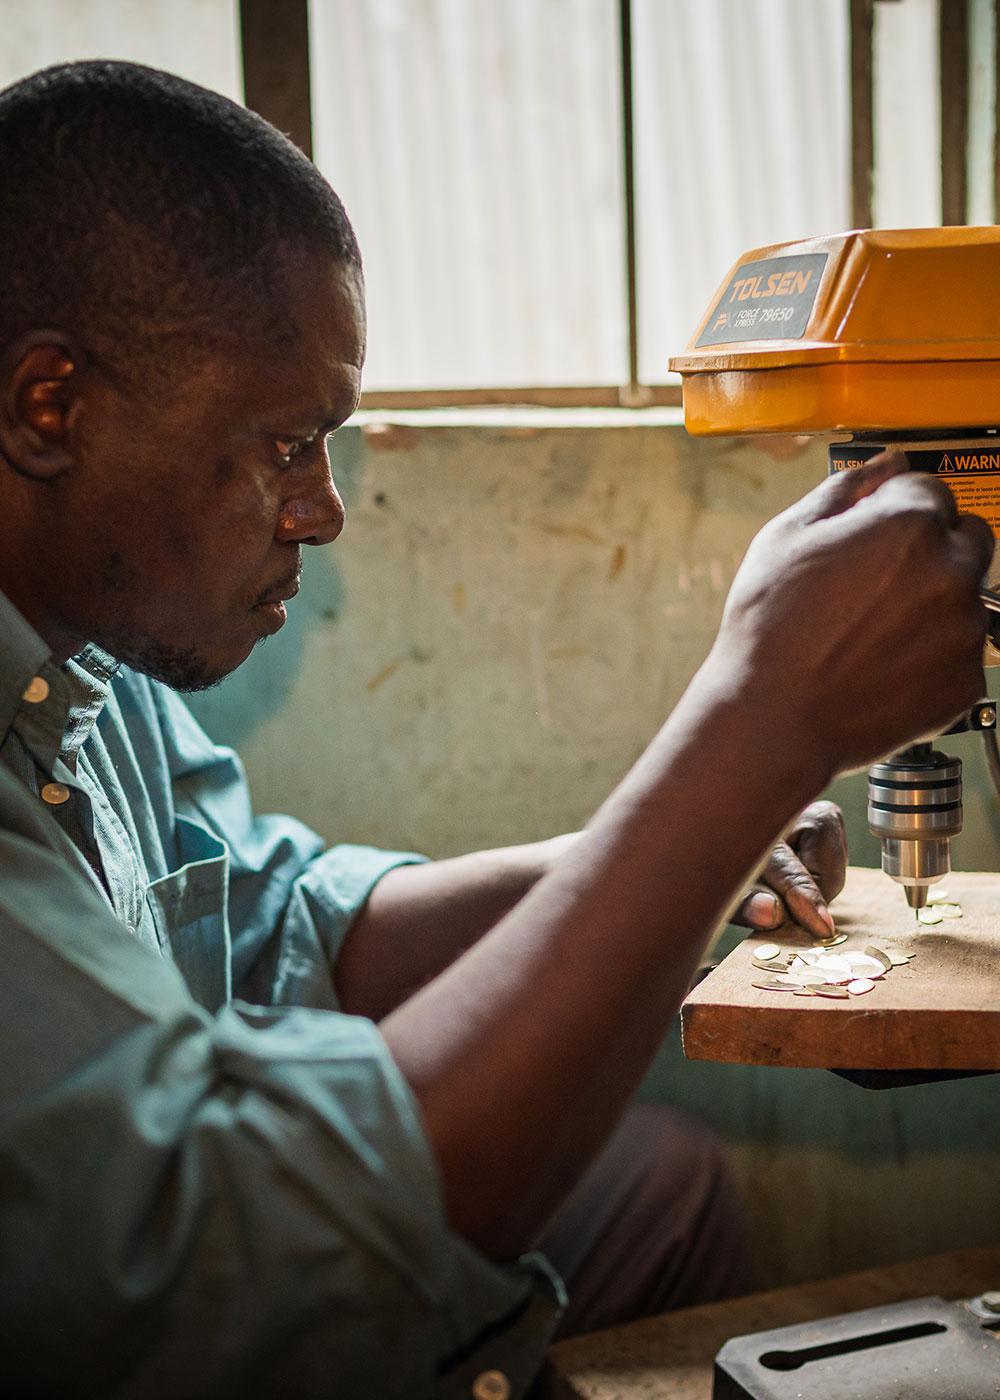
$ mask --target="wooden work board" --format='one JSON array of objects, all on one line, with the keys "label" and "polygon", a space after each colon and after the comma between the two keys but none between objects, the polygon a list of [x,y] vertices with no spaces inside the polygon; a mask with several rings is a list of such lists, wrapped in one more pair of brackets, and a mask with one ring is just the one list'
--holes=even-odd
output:
[{"label": "wooden work board", "polygon": [[[960,1251],[721,1302],[706,1304],[557,1343],[549,1352],[539,1389],[542,1400],[711,1400],[713,1359],[720,1347],[732,1337],[810,1321],[923,1296],[936,1295],[948,1300],[969,1297],[1000,1286],[1000,1247],[994,1246]],[[922,1395],[957,1400],[944,1376],[937,1388],[932,1377]]]},{"label": "wooden work board", "polygon": [[1000,874],[952,872],[941,884],[962,908],[962,917],[931,926],[917,923],[900,886],[876,869],[850,868],[844,890],[831,907],[839,930],[849,936],[846,943],[831,951],[863,950],[869,945],[916,954],[911,963],[891,970],[866,994],[844,1001],[759,990],[751,984],[768,976],[752,966],[753,950],[766,941],[783,949],[814,945],[799,931],[783,929],[774,934],[754,934],[745,940],[689,994],[682,1008],[682,1039],[687,1058],[737,1063],[855,1070],[914,1071],[1000,1070]]}]

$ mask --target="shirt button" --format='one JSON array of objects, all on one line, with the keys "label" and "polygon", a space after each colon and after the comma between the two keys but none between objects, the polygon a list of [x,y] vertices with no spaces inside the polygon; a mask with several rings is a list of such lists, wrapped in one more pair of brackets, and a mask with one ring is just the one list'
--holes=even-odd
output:
[{"label": "shirt button", "polygon": [[32,704],[38,704],[43,702],[47,699],[50,692],[50,686],[42,676],[35,676],[29,683],[22,695],[22,699]]},{"label": "shirt button", "polygon": [[503,1373],[497,1370],[489,1370],[480,1374],[473,1383],[472,1390],[473,1400],[509,1400],[511,1389],[509,1381]]},{"label": "shirt button", "polygon": [[70,799],[70,788],[58,782],[48,782],[42,788],[40,794],[43,800],[50,805],[61,805]]}]

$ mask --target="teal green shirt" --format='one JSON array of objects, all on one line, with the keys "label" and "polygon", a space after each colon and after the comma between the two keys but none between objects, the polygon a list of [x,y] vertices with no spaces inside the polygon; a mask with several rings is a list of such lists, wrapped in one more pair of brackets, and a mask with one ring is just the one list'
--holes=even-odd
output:
[{"label": "teal green shirt", "polygon": [[253,815],[241,765],[233,751],[213,745],[176,694],[89,648],[62,666],[0,593],[0,1386],[5,1394],[167,1398],[330,1397],[346,1400],[468,1396],[482,1371],[500,1371],[520,1396],[534,1375],[558,1312],[562,1286],[537,1255],[497,1268],[450,1231],[417,1104],[372,1022],[337,1011],[330,969],[353,917],[386,870],[419,857],[324,843],[290,817]]}]

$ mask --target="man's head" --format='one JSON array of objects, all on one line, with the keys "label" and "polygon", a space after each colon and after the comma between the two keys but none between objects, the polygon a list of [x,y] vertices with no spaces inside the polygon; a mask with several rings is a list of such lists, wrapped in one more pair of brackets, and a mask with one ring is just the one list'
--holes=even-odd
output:
[{"label": "man's head", "polygon": [[365,347],[360,254],[341,203],[310,162],[274,129],[236,104],[171,76],[128,64],[97,62],[50,69],[0,93],[0,584],[58,652],[93,639],[124,660],[181,687],[204,686],[233,668],[283,615],[260,598],[294,588],[301,543],[332,540],[342,526],[342,508],[329,477],[324,438],[355,407]]}]

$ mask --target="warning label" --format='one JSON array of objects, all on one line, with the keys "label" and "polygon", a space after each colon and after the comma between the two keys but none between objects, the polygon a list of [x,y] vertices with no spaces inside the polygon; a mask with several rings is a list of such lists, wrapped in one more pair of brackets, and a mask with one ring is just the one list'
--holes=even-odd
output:
[{"label": "warning label", "polygon": [[989,523],[996,537],[1000,539],[1000,467],[998,470],[969,477],[953,476],[939,474],[949,487],[961,512],[979,515]]},{"label": "warning label", "polygon": [[[996,537],[1000,540],[1000,443],[982,442],[963,445],[953,443],[939,446],[924,444],[911,448],[903,447],[912,468],[935,475],[949,487],[961,512],[979,515],[989,523]],[[829,449],[830,471],[835,472],[859,467],[894,444],[888,442],[884,444],[856,443],[832,445]]]},{"label": "warning label", "polygon": [[944,452],[936,468],[937,473],[975,473],[1000,471],[1000,451],[953,452]]},{"label": "warning label", "polygon": [[696,343],[697,347],[764,339],[798,339],[804,334],[814,305],[821,277],[828,255],[824,253],[791,255],[743,263],[736,271],[712,311]]}]

